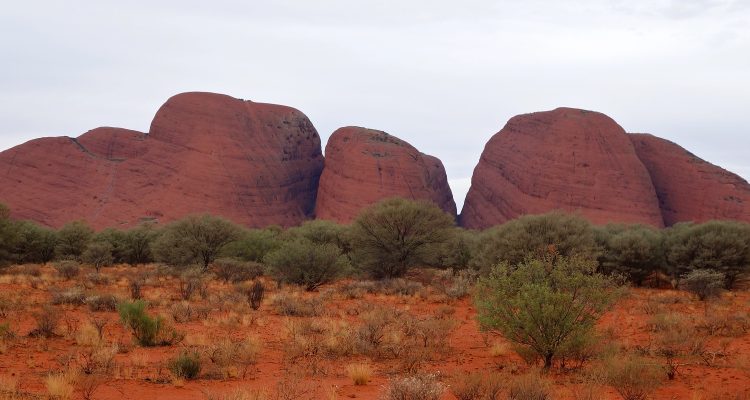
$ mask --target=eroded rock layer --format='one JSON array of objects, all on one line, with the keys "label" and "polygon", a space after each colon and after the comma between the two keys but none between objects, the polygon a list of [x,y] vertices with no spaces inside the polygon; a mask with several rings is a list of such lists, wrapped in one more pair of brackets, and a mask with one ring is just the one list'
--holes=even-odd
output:
[{"label": "eroded rock layer", "polygon": [[0,153],[0,200],[11,208],[13,216],[56,227],[73,220],[84,219],[96,228],[130,226],[144,220],[168,221],[193,213],[209,213],[222,216],[247,226],[294,225],[313,215],[318,181],[323,165],[319,135],[305,115],[290,107],[252,102],[212,93],[183,93],[170,98],[157,112],[148,134],[116,128],[97,128],[75,139],[66,137],[36,139]]},{"label": "eroded rock layer", "polygon": [[673,142],[647,134],[632,134],[631,139],[639,157],[649,171],[660,202],[661,211],[666,225],[687,221],[702,222],[713,219],[750,221],[750,185],[743,178],[699,158]]},{"label": "eroded rock layer", "polygon": [[405,141],[381,131],[357,127],[345,127],[334,131],[326,146],[325,168],[321,177],[316,206],[316,218],[332,220],[345,223],[353,220],[362,209],[383,199],[396,196],[410,199],[431,201],[452,215],[456,215],[456,207],[447,180],[445,169],[439,159],[422,153]]},{"label": "eroded rock layer", "polygon": [[487,144],[475,169],[461,216],[462,225],[469,228],[486,228],[526,214],[540,214],[555,210],[577,212],[598,225],[612,222],[629,223],[641,223],[661,227],[663,222],[656,193],[648,171],[638,157],[628,135],[615,121],[601,113],[567,108],[559,108],[551,111],[520,115],[511,119],[501,131],[493,136]]}]

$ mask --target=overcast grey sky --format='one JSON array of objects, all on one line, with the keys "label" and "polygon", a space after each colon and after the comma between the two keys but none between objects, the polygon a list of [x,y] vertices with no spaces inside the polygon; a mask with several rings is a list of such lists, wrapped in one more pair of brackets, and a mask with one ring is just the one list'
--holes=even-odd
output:
[{"label": "overcast grey sky", "polygon": [[701,157],[750,179],[750,0],[709,0],[449,1],[445,0],[383,1],[356,0],[242,1],[26,1],[5,3],[0,12],[0,151],[39,136],[76,136],[97,126],[115,126],[147,131],[155,111],[171,95],[186,91],[213,91],[247,99],[295,106],[309,116],[324,140],[339,126],[356,125],[385,130],[442,159],[460,210],[471,174],[486,141],[514,115],[566,106],[606,112],[630,132],[647,132],[675,141]]}]

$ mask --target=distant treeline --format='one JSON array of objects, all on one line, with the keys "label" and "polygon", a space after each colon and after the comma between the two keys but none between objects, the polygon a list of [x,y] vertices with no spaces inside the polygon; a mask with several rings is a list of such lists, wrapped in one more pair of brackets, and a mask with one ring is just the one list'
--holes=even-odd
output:
[{"label": "distant treeline", "polygon": [[556,212],[542,215],[526,216],[483,231],[466,230],[455,226],[453,218],[432,204],[395,198],[382,201],[364,210],[351,225],[340,225],[329,221],[315,220],[285,230],[274,226],[261,229],[246,229],[221,218],[208,215],[192,215],[162,226],[146,224],[127,230],[106,229],[97,233],[83,222],[72,222],[57,230],[46,228],[31,222],[10,219],[7,207],[0,205],[0,265],[5,265],[70,260],[90,264],[98,268],[114,264],[141,264],[157,262],[176,267],[194,267],[205,272],[212,268],[226,279],[232,274],[269,272],[279,280],[303,285],[311,290],[338,277],[355,274],[380,279],[404,276],[411,268],[423,266],[484,271],[500,263],[516,264],[537,253],[585,257],[596,261],[600,272],[625,276],[633,285],[656,284],[677,284],[682,276],[694,270],[709,270],[723,273],[726,288],[732,288],[750,269],[750,224],[730,221],[713,221],[699,224],[682,223],[666,229],[658,229],[641,225],[620,225],[594,226],[581,216]]}]

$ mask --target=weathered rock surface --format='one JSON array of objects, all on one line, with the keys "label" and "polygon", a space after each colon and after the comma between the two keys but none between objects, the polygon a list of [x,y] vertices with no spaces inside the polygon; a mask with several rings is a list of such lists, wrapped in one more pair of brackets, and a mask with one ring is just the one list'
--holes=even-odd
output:
[{"label": "weathered rock surface", "polygon": [[631,139],[638,155],[650,173],[656,190],[665,224],[669,225],[687,221],[702,222],[713,219],[750,221],[750,185],[743,178],[699,158],[673,142],[647,134],[632,134]]},{"label": "weathered rock surface", "polygon": [[223,95],[208,93],[184,93],[170,98],[157,112],[148,134],[116,128],[97,128],[75,139],[66,137],[36,139],[0,153],[0,200],[11,208],[13,216],[56,227],[73,220],[84,219],[96,228],[130,226],[143,220],[154,219],[164,222],[192,213],[209,213],[222,216],[247,226],[294,225],[313,215],[318,181],[323,165],[319,135],[305,115],[289,107],[244,101]]},{"label": "weathered rock surface", "polygon": [[462,225],[469,228],[486,228],[526,214],[540,214],[555,210],[577,212],[597,224],[613,222],[646,224],[661,227],[663,223],[658,200],[648,172],[638,157],[628,135],[615,121],[601,113],[567,108],[559,108],[554,110],[516,116],[487,143],[472,177],[472,184],[467,196],[461,216]]},{"label": "weathered rock surface", "polygon": [[456,207],[448,184],[445,170],[439,159],[422,153],[405,141],[381,131],[357,127],[345,127],[334,131],[326,146],[324,169],[320,179],[316,209],[316,218],[346,223],[352,221],[362,209],[381,200],[396,196],[410,199],[431,201],[452,215],[456,215]]}]

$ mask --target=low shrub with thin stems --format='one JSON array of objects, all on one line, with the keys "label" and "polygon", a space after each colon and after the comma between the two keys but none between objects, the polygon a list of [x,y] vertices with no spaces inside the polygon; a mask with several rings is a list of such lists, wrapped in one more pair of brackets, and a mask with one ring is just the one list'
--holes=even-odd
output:
[{"label": "low shrub with thin stems", "polygon": [[472,373],[460,373],[453,377],[450,386],[450,390],[458,400],[499,400],[506,383],[502,376],[496,373],[483,374],[478,372]]},{"label": "low shrub with thin stems", "polygon": [[41,311],[33,314],[37,326],[29,333],[29,337],[37,337],[50,338],[56,336],[56,330],[60,317],[58,311],[50,306],[45,306]]},{"label": "low shrub with thin stems", "polygon": [[383,398],[385,400],[438,400],[445,391],[445,386],[440,383],[436,374],[420,374],[392,380],[389,385]]},{"label": "low shrub with thin stems", "polygon": [[713,298],[718,298],[723,291],[726,280],[725,275],[721,272],[705,269],[695,269],[686,274],[681,277],[680,284],[683,288],[698,297],[699,300],[704,301]]},{"label": "low shrub with thin stems", "polygon": [[176,357],[169,361],[168,366],[171,373],[176,377],[191,380],[197,378],[201,370],[201,362],[199,354],[196,352],[191,352],[183,351]]},{"label": "low shrub with thin stems", "polygon": [[619,358],[608,360],[604,363],[604,370],[607,383],[611,386],[621,395],[624,400],[644,400],[660,385],[662,373],[660,368],[641,358],[631,357],[627,358]]},{"label": "low shrub with thin stems", "polygon": [[80,272],[80,265],[77,261],[69,260],[63,260],[57,262],[53,264],[53,266],[59,275],[65,280],[69,280],[77,276]]}]

